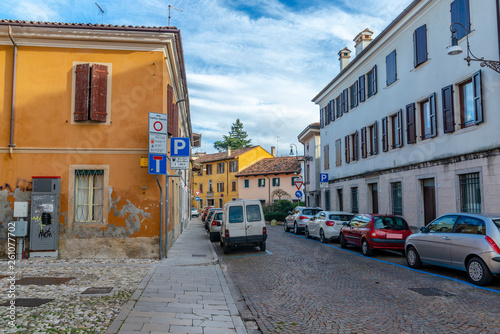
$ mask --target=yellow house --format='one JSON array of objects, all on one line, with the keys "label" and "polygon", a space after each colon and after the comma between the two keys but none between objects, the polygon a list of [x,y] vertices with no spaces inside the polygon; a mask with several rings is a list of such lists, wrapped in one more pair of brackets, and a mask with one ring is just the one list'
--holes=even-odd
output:
[{"label": "yellow house", "polygon": [[[229,149],[225,152],[204,155],[197,159],[196,163],[200,165],[200,171],[193,174],[192,182],[193,196],[192,206],[200,209],[206,206],[223,207],[225,203],[239,198],[238,181],[235,173],[264,158],[271,158],[274,156],[265,150],[260,146],[254,146],[233,150]],[[195,200],[196,196],[199,197],[199,201]]]},{"label": "yellow house", "polygon": [[[32,248],[43,235],[60,236],[54,250],[49,248],[50,253],[63,258],[82,257],[132,257],[153,258],[166,251],[165,244],[169,247],[179,234],[189,214],[190,183],[188,171],[179,171],[177,177],[169,178],[169,205],[161,213],[160,188],[165,197],[167,177],[161,174],[157,181],[154,175],[149,175],[147,166],[141,158],[149,157],[149,112],[165,114],[168,119],[167,145],[170,137],[191,137],[189,105],[180,30],[169,27],[145,27],[69,24],[0,20],[0,114],[0,223],[5,228],[0,228],[0,247],[6,247],[6,223],[13,220],[13,202],[31,200],[35,192],[33,180],[52,177],[60,183],[60,188],[54,187],[59,193],[58,210],[52,205],[31,206],[31,215],[44,211],[46,220],[38,225],[32,221],[30,227],[41,228],[38,236],[29,235],[30,256],[37,256],[40,249]],[[169,170],[168,175],[177,172]]]}]

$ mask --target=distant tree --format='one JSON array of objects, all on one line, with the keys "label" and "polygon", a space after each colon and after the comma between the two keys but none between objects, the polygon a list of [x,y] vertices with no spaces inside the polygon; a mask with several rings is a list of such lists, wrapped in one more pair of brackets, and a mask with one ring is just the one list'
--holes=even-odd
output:
[{"label": "distant tree", "polygon": [[230,147],[232,149],[236,149],[243,148],[251,146],[251,139],[247,139],[248,136],[247,132],[243,130],[243,123],[238,119],[236,119],[236,122],[232,124],[231,129],[229,136],[223,135],[223,141],[216,141],[213,147],[219,151],[226,151]]}]

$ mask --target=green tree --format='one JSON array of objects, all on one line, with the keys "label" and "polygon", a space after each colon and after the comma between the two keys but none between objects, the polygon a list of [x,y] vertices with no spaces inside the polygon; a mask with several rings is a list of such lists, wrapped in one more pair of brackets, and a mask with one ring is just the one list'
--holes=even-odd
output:
[{"label": "green tree", "polygon": [[243,123],[238,119],[236,119],[236,122],[232,124],[231,129],[228,136],[223,134],[223,140],[214,142],[214,148],[220,151],[224,151],[231,147],[231,149],[236,149],[243,148],[251,146],[251,139],[247,139],[248,136],[247,132],[243,130]]}]

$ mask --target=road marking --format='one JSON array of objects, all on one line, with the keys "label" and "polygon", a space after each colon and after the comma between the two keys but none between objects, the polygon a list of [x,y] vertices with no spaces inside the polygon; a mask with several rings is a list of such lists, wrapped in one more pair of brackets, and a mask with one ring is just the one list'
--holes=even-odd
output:
[{"label": "road marking", "polygon": [[228,258],[241,258],[253,256],[261,256],[266,255],[270,255],[274,254],[269,251],[267,249],[265,252],[268,254],[259,253],[261,254],[253,254],[237,256],[225,257]]}]

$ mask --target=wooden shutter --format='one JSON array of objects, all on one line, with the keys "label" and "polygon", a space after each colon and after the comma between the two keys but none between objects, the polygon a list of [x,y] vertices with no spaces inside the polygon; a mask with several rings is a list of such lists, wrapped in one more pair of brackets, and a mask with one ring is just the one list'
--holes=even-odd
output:
[{"label": "wooden shutter", "polygon": [[341,139],[337,139],[339,140],[336,140],[335,144],[336,162],[336,166],[341,166],[342,163],[341,158]]},{"label": "wooden shutter", "polygon": [[384,152],[387,152],[388,150],[388,136],[387,132],[388,126],[388,118],[386,117],[385,116],[382,120],[382,147]]},{"label": "wooden shutter", "polygon": [[355,108],[358,104],[358,82],[356,81],[353,86],[354,92],[352,99],[353,99],[352,103]]},{"label": "wooden shutter", "polygon": [[331,99],[333,100],[330,100],[330,119],[332,123],[335,119],[335,99]]},{"label": "wooden shutter", "polygon": [[331,112],[330,108],[330,104],[328,103],[325,108],[326,116],[326,123],[327,125],[331,123],[330,110]]},{"label": "wooden shutter", "polygon": [[403,145],[403,112],[401,108],[397,113],[397,131],[396,135],[398,136],[398,146],[396,147],[402,147]]},{"label": "wooden shutter", "polygon": [[343,113],[347,113],[349,111],[348,100],[348,90],[347,88],[343,91],[342,95]]},{"label": "wooden shutter", "polygon": [[386,56],[386,85],[388,86],[397,80],[396,59],[396,50],[395,50],[390,53],[390,54]]},{"label": "wooden shutter", "polygon": [[426,30],[426,25],[423,25],[415,30],[413,35],[414,51],[414,68],[423,63],[427,60],[427,49]]},{"label": "wooden shutter", "polygon": [[359,142],[359,133],[356,129],[356,131],[353,135],[353,139],[352,137],[353,142],[352,149],[353,149],[352,160],[354,161],[359,160],[359,146],[358,148]]},{"label": "wooden shutter", "polygon": [[367,156],[367,129],[368,128],[365,127],[361,128],[361,148],[362,158],[366,158]]},{"label": "wooden shutter", "polygon": [[342,115],[342,110],[341,95],[339,95],[336,99],[337,114],[337,118],[341,117]]},{"label": "wooden shutter", "polygon": [[[451,20],[451,24],[456,22],[460,23],[467,29],[467,33],[470,33],[470,19],[469,0],[455,0],[450,4]],[[456,29],[456,35],[458,40],[465,36],[466,32],[458,25],[456,26],[452,26],[452,29]]]},{"label": "wooden shutter", "polygon": [[359,97],[358,98],[360,103],[365,101],[365,75],[361,75],[358,79],[358,86],[359,88],[358,93]]},{"label": "wooden shutter", "polygon": [[374,121],[376,122],[373,125],[373,141],[372,154],[374,155],[378,154],[378,121]]},{"label": "wooden shutter", "polygon": [[475,124],[478,124],[483,122],[484,121],[483,117],[482,102],[482,98],[481,77],[481,69],[473,74],[472,81],[473,85],[474,97],[475,122]]},{"label": "wooden shutter", "polygon": [[106,110],[107,100],[107,86],[108,68],[104,65],[94,64],[91,69],[91,102],[90,119],[94,121],[105,122],[107,114]]},{"label": "wooden shutter", "polygon": [[349,140],[349,135],[348,135],[346,136],[345,137],[345,159],[346,163],[349,163],[350,161],[350,154],[349,145],[350,147]]},{"label": "wooden shutter", "polygon": [[324,108],[320,108],[320,128],[324,128]]},{"label": "wooden shutter", "polygon": [[372,70],[372,81],[371,86],[372,84],[372,90],[374,96],[377,92],[377,65],[375,65]]},{"label": "wooden shutter", "polygon": [[74,121],[84,121],[88,120],[89,112],[89,92],[90,68],[89,64],[78,64],[75,68],[75,100],[74,117]]},{"label": "wooden shutter", "polygon": [[174,123],[173,116],[173,108],[174,104],[173,99],[173,88],[172,86],[168,84],[167,89],[167,131],[171,136],[173,133],[173,121]]},{"label": "wooden shutter", "polygon": [[433,137],[437,136],[437,129],[436,110],[436,93],[434,93],[429,96],[430,122],[431,120],[431,137]]},{"label": "wooden shutter", "polygon": [[179,119],[178,106],[179,105],[175,104],[173,106],[173,120],[172,131],[173,129],[172,136],[175,137],[179,137]]},{"label": "wooden shutter", "polygon": [[453,93],[453,85],[449,85],[449,86],[442,88],[442,96],[443,118],[443,123],[444,133],[450,133],[454,132],[454,125],[455,127],[454,118]]},{"label": "wooden shutter", "polygon": [[415,112],[415,103],[411,103],[406,106],[406,119],[407,139],[407,143],[410,144],[416,143],[416,133]]}]

